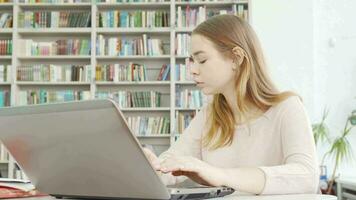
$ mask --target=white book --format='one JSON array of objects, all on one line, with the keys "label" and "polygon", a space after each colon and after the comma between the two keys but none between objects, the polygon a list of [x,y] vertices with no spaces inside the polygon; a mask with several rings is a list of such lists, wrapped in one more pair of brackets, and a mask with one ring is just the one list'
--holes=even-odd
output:
[{"label": "white book", "polygon": [[[27,192],[35,189],[35,187],[34,185],[29,182],[31,181],[25,180],[16,179],[4,178],[0,178],[0,186],[11,187],[9,188],[14,188]],[[19,170],[21,174],[21,172],[19,169],[18,172]]]},{"label": "white book", "polygon": [[7,161],[8,160],[7,157],[7,151],[6,147],[2,144],[0,144],[0,161]]},{"label": "white book", "polygon": [[147,42],[147,35],[145,34],[143,34],[143,47],[144,51],[143,55],[146,56],[148,55],[148,52],[147,45],[148,47]]},{"label": "white book", "polygon": [[177,19],[178,17],[177,23],[177,27],[180,28],[182,27],[182,13],[181,6],[178,6],[177,13]]}]

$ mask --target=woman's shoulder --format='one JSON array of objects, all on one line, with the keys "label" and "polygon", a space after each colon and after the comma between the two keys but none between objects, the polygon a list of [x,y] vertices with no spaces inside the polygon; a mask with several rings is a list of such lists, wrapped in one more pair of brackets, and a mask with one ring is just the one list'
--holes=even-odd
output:
[{"label": "woman's shoulder", "polygon": [[276,115],[282,115],[287,112],[293,112],[299,110],[303,110],[304,108],[304,106],[301,97],[300,97],[296,95],[292,95],[294,96],[290,96],[273,106],[272,105],[271,112],[269,113]]}]

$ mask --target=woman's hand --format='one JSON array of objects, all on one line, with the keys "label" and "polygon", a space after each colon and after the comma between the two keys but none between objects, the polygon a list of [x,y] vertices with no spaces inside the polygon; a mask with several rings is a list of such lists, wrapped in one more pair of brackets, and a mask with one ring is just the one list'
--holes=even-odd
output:
[{"label": "woman's hand", "polygon": [[198,183],[203,185],[212,186],[222,186],[225,179],[225,175],[224,174],[223,169],[212,166],[196,158],[189,156],[179,156],[171,155],[162,160],[160,164],[160,172],[167,173],[171,172],[175,176],[186,176]]}]

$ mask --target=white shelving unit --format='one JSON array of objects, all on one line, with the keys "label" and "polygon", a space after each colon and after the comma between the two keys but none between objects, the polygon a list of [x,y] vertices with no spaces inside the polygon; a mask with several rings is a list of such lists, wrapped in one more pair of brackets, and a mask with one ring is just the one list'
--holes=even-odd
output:
[{"label": "white shelving unit", "polygon": [[[191,33],[194,28],[176,28],[176,13],[178,6],[184,7],[189,6],[193,8],[200,6],[204,6],[208,9],[231,9],[235,4],[244,4],[250,14],[249,6],[249,0],[231,0],[208,2],[178,2],[172,1],[168,2],[126,3],[97,3],[93,0],[93,3],[21,3],[17,0],[13,3],[0,3],[0,12],[4,10],[12,11],[13,15],[13,28],[0,29],[0,38],[12,38],[13,42],[13,52],[12,56],[0,56],[0,64],[7,63],[12,65],[11,74],[11,81],[8,83],[0,83],[0,89],[7,88],[11,93],[11,105],[17,105],[18,94],[21,89],[60,88],[78,88],[91,91],[90,92],[93,99],[96,92],[104,89],[117,90],[128,87],[131,88],[156,89],[169,96],[167,106],[156,108],[122,108],[123,113],[129,116],[146,115],[144,116],[155,115],[168,116],[170,119],[170,133],[155,135],[137,136],[142,143],[148,143],[156,145],[165,145],[168,147],[175,139],[178,134],[175,130],[175,120],[176,112],[194,112],[198,109],[182,108],[177,108],[175,104],[175,94],[177,86],[191,88],[195,88],[194,82],[190,81],[174,81],[175,67],[171,67],[170,81],[123,82],[111,82],[95,81],[95,68],[96,64],[123,63],[134,62],[142,64],[151,64],[159,67],[164,63],[173,66],[179,63],[183,63],[187,55],[175,55],[175,48],[174,46],[177,33]],[[144,34],[162,37],[169,38],[170,48],[169,55],[155,56],[96,56],[96,39],[99,34],[108,36],[129,35],[140,35]],[[25,64],[41,64],[44,63],[54,63],[91,65],[92,69],[92,78],[90,82],[25,82],[16,80],[16,67]],[[165,10],[170,12],[170,27],[160,28],[103,28],[97,27],[96,21],[96,17],[101,10],[131,10],[135,9],[146,10]],[[57,38],[73,37],[85,37],[91,40],[91,56],[25,56],[19,54],[19,40],[25,38]],[[34,11],[81,10],[91,12],[91,27],[87,28],[46,28],[34,29],[18,27],[18,13],[22,12],[27,10]],[[8,177],[13,179],[15,164],[11,155],[8,161],[0,161],[0,165],[8,165]],[[154,73],[158,73],[160,68],[156,68]]]}]

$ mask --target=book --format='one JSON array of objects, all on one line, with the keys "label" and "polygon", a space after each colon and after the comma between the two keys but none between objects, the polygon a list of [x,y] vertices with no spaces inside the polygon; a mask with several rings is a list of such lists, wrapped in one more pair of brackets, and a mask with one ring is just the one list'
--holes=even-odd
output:
[{"label": "book", "polygon": [[19,198],[28,197],[32,197],[47,196],[49,195],[40,192],[35,189],[34,185],[32,185],[30,181],[23,180],[17,179],[0,178],[0,199]]}]

